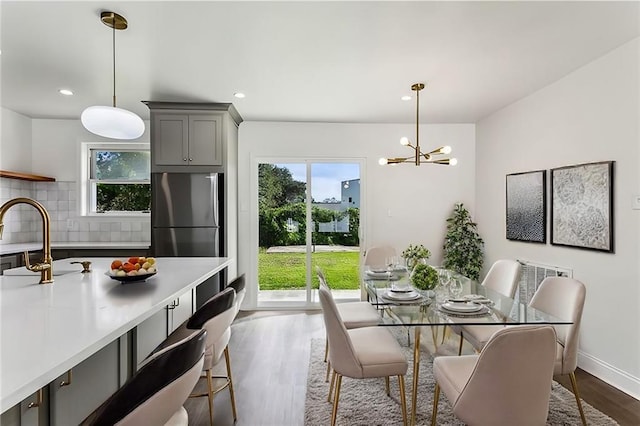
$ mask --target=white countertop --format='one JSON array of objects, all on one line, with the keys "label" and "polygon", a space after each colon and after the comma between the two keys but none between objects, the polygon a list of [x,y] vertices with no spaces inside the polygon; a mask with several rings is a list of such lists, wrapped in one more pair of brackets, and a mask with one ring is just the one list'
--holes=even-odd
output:
[{"label": "white countertop", "polygon": [[[83,248],[90,249],[138,249],[145,250],[150,247],[150,242],[75,242],[52,242],[52,249],[76,248],[83,249]],[[42,242],[30,242],[28,243],[18,243],[0,244],[0,255],[22,253],[25,251],[35,251],[42,250]]]},{"label": "white countertop", "polygon": [[[146,281],[127,284],[121,284],[105,275],[113,258],[71,258],[53,262],[54,284],[39,284],[40,274],[31,273],[24,268],[16,268],[18,273],[30,273],[22,276],[0,276],[0,376],[2,383],[0,387],[0,414],[130,330],[188,290],[198,285],[230,264],[231,258],[157,258],[158,273]],[[81,265],[71,265],[70,261],[90,260],[92,272],[87,274],[80,273]],[[56,276],[55,272],[66,272],[72,270],[78,271]]]}]

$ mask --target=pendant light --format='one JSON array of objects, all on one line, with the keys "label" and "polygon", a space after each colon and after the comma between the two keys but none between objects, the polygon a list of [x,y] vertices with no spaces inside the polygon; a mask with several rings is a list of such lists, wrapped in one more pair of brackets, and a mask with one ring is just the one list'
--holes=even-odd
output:
[{"label": "pendant light", "polygon": [[115,30],[125,30],[128,26],[127,20],[122,16],[116,13],[108,11],[101,12],[101,22],[112,29],[113,65],[113,106],[92,106],[85,109],[81,115],[81,121],[84,127],[89,131],[99,136],[115,139],[127,140],[139,138],[144,133],[145,125],[142,119],[134,113],[125,109],[116,107],[116,70],[115,61],[116,57],[115,36]]},{"label": "pendant light", "polygon": [[427,153],[421,151],[419,140],[419,92],[425,88],[424,83],[416,83],[411,86],[411,90],[416,91],[416,131],[415,146],[411,144],[407,136],[400,139],[400,145],[411,147],[414,151],[413,155],[406,157],[384,158],[379,159],[379,165],[406,163],[412,163],[418,166],[425,163],[445,165],[451,165],[453,166],[457,164],[457,159],[453,158],[442,158],[441,155],[447,155],[451,153],[451,146],[444,146],[440,147]]}]

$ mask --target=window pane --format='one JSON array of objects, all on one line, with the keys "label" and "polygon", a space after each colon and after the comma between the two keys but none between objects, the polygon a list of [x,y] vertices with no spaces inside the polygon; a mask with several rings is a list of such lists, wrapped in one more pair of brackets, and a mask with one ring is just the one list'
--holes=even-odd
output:
[{"label": "window pane", "polygon": [[96,211],[100,212],[117,211],[149,211],[151,203],[151,184],[110,184],[98,183],[96,186]]},{"label": "window pane", "polygon": [[150,155],[149,151],[119,151],[91,150],[92,165],[91,170],[91,179],[95,179],[102,180],[106,179],[123,180],[150,180]]}]

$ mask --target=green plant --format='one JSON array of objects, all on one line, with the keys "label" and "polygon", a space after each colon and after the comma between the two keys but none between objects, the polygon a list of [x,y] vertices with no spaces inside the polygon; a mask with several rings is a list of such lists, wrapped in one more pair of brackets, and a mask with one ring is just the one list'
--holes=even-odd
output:
[{"label": "green plant", "polygon": [[411,267],[417,263],[419,259],[428,259],[432,253],[422,245],[415,245],[410,244],[402,253],[402,257],[405,259],[407,266]]},{"label": "green plant", "polygon": [[410,276],[410,280],[414,286],[418,289],[423,290],[431,290],[435,288],[438,283],[438,273],[434,268],[427,264],[422,263],[418,263],[414,268]]},{"label": "green plant", "polygon": [[477,224],[472,221],[469,211],[464,207],[462,203],[457,203],[452,214],[447,220],[447,231],[444,243],[444,259],[443,266],[448,269],[451,269],[471,279],[478,280],[483,264],[483,247],[484,243],[477,230]]}]

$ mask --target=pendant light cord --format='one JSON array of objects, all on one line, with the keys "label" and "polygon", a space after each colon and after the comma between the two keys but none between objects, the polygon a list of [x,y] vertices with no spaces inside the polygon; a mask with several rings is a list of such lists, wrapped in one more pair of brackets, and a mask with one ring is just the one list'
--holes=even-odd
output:
[{"label": "pendant light cord", "polygon": [[420,104],[419,97],[420,90],[419,87],[417,91],[416,89],[416,139],[415,160],[415,164],[420,166],[421,158],[420,159],[421,154],[419,140],[419,108]]},{"label": "pendant light cord", "polygon": [[116,57],[115,52],[116,48],[115,43],[116,22],[115,17],[115,13],[113,17],[112,28],[112,46],[113,68],[113,106],[115,109],[116,105]]}]

